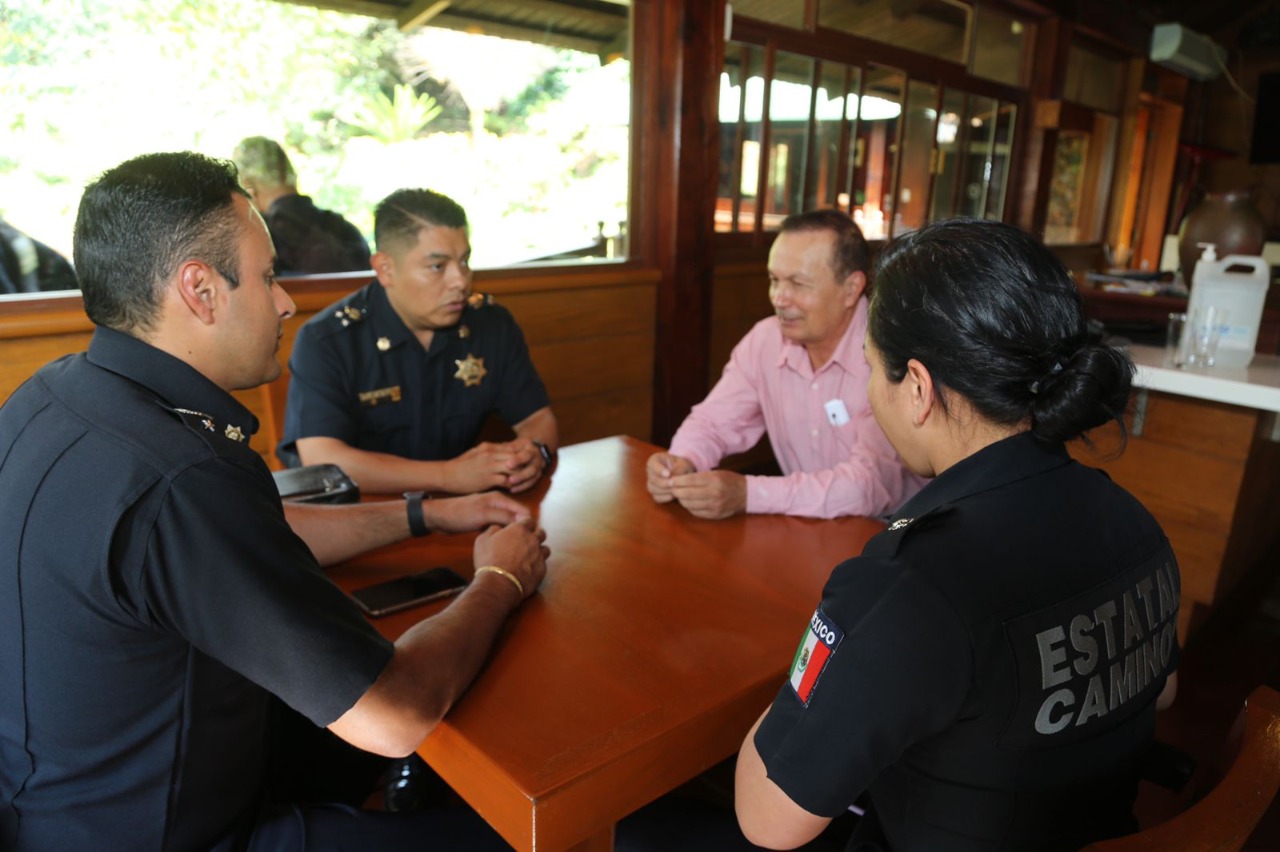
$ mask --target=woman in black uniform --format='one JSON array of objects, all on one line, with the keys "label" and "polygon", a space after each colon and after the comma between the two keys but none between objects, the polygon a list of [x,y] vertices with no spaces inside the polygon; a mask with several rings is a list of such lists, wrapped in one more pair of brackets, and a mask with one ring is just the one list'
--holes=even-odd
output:
[{"label": "woman in black uniform", "polygon": [[1128,355],[1089,337],[1074,281],[1043,244],[1013,227],[988,221],[958,220],[930,225],[891,243],[878,263],[865,349],[872,372],[868,393],[877,420],[910,469],[934,480],[899,511],[859,557],[836,566],[797,652],[788,681],[744,742],[737,769],[737,811],[746,837],[770,848],[793,848],[813,838],[866,791],[870,805],[847,848],[861,850],[1059,850],[1134,829],[1131,808],[1142,761],[1152,739],[1156,709],[1173,699],[1179,572],[1167,539],[1148,511],[1104,474],[1071,460],[1063,443],[1114,419],[1120,428],[1134,369]]}]

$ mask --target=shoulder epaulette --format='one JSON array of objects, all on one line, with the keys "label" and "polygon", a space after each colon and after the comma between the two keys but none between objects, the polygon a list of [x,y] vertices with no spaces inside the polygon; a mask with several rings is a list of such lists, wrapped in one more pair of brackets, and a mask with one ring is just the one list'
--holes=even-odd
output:
[{"label": "shoulder epaulette", "polygon": [[172,409],[188,428],[207,437],[211,434],[220,436],[235,443],[244,443],[248,441],[249,435],[242,426],[228,423],[224,424],[218,423],[213,416],[202,412],[179,408]]},{"label": "shoulder epaulette", "polygon": [[939,519],[953,512],[955,508],[947,503],[914,517],[896,519],[888,525],[884,532],[876,536],[869,542],[865,553],[870,554],[875,543],[875,553],[883,555],[895,555],[909,536],[917,534],[931,526]]}]

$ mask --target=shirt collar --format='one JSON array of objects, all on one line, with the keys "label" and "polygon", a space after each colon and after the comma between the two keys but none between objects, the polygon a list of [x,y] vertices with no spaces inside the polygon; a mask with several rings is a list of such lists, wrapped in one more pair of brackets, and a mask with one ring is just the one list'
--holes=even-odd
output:
[{"label": "shirt collar", "polygon": [[[865,296],[858,299],[850,322],[837,345],[830,359],[817,372],[821,372],[834,363],[846,372],[854,374],[869,373],[869,367],[866,362],[863,347],[867,323],[867,300]],[[812,369],[807,351],[803,345],[794,342],[784,337],[778,362],[778,366],[786,366],[806,376],[817,374]]]},{"label": "shirt collar", "polygon": [[933,479],[890,518],[890,522],[919,517],[943,505],[957,502],[967,497],[1036,475],[1072,462],[1063,443],[1041,440],[1028,431],[998,441],[961,460]]},{"label": "shirt collar", "polygon": [[259,423],[256,417],[233,397],[187,363],[143,341],[121,332],[99,326],[94,329],[86,358],[96,366],[117,374],[156,393],[169,408],[205,413],[220,423],[239,425],[247,435],[257,433]]},{"label": "shirt collar", "polygon": [[[388,349],[393,349],[417,339],[392,306],[382,284],[376,279],[367,285],[368,293],[366,304],[369,312],[368,318],[375,337],[388,339],[389,344]],[[431,354],[443,348],[454,337],[472,309],[469,305],[465,305],[459,323],[447,328],[437,329],[433,335],[431,345],[427,352]]]}]

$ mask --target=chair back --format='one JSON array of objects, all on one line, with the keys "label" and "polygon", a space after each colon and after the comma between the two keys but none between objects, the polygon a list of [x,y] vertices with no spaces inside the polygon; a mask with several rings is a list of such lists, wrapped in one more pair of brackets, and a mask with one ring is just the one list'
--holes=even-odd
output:
[{"label": "chair back", "polygon": [[1142,850],[1179,850],[1183,852],[1239,850],[1243,847],[1280,789],[1280,693],[1266,686],[1258,686],[1245,701],[1228,738],[1228,767],[1222,778],[1204,797],[1182,813],[1164,822],[1133,834],[1095,843],[1084,848],[1089,852],[1138,852]]}]

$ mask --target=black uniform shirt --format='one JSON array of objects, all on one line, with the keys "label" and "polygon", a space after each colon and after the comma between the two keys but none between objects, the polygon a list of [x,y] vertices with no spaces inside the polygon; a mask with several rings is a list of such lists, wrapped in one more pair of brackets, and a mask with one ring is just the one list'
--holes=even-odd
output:
[{"label": "black uniform shirt", "polygon": [[278,274],[309,274],[368,270],[372,267],[368,244],[357,228],[335,212],[318,208],[308,196],[294,194],[279,197],[263,215],[277,254],[275,270]]},{"label": "black uniform shirt", "polygon": [[99,328],[87,353],[63,358],[39,371],[0,408],[0,847],[9,850],[129,849],[134,850],[231,849],[242,841],[259,804],[269,692],[321,725],[329,724],[355,704],[390,660],[391,648],[320,570],[308,548],[288,527],[270,472],[246,441],[257,425],[247,410],[191,367],[133,338]]},{"label": "black uniform shirt", "polygon": [[334,437],[356,448],[420,460],[449,460],[472,448],[490,412],[513,426],[549,404],[546,390],[532,363],[521,330],[507,310],[477,294],[472,296],[457,325],[436,332],[427,350],[394,311],[381,284],[375,281],[312,317],[297,333],[290,360],[291,374],[284,435],[277,455],[288,464],[297,464],[295,440],[307,437]]},{"label": "black uniform shirt", "polygon": [[1155,700],[1178,660],[1176,630],[1180,583],[1174,555],[1157,523],[1137,501],[1101,473],[1072,461],[1061,444],[1047,446],[1027,433],[993,444],[945,471],[899,511],[887,530],[868,543],[863,555],[835,567],[785,684],[754,739],[770,777],[799,805],[817,815],[838,816],[867,788],[890,849],[899,850],[1074,849],[1091,839],[1128,830],[1138,767],[1154,732]]}]

